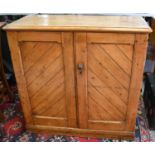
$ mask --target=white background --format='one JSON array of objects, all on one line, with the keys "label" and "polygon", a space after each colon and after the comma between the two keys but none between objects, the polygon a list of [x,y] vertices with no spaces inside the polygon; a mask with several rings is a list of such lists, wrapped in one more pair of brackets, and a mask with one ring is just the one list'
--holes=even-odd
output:
[{"label": "white background", "polygon": [[101,14],[106,13],[145,13],[154,14],[155,16],[155,0],[0,0],[0,12],[1,14],[20,13],[67,13],[97,13]]}]

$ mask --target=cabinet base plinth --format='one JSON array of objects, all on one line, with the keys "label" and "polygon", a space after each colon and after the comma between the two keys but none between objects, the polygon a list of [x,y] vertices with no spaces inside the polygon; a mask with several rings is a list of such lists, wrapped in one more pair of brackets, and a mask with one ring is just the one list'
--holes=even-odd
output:
[{"label": "cabinet base plinth", "polygon": [[83,137],[98,138],[106,138],[122,140],[121,139],[129,140],[133,140],[134,136],[134,132],[122,131],[111,131],[95,130],[85,129],[73,128],[59,127],[55,127],[39,125],[27,125],[26,129],[29,131],[36,133],[46,133],[52,135],[58,135],[75,136]]}]

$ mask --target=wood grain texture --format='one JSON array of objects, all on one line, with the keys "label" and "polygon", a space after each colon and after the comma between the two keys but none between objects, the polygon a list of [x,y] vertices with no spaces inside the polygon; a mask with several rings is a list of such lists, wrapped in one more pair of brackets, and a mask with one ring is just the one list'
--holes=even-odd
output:
[{"label": "wood grain texture", "polygon": [[87,33],[87,54],[88,56],[87,61],[88,71],[87,78],[88,88],[87,86],[88,93],[87,98],[88,98],[87,102],[88,110],[88,126],[90,129],[103,130],[101,129],[110,130],[126,130],[126,115],[128,112],[128,98],[129,94],[128,94],[130,87],[130,79],[132,75],[132,68],[134,47],[133,45],[135,41],[135,34],[103,33]]},{"label": "wood grain texture", "polygon": [[18,46],[17,36],[17,32],[8,32],[7,35],[9,43],[9,45],[11,52],[11,56],[13,61],[13,65],[15,73],[15,75],[17,82],[18,89],[20,98],[24,113],[24,118],[25,116],[26,123],[32,123],[33,125],[32,112],[29,97],[26,81],[23,68],[22,61],[21,52]]},{"label": "wood grain texture", "polygon": [[110,16],[84,15],[31,15],[24,17],[4,27],[5,30],[35,30],[46,31],[50,30],[55,31],[102,31],[123,32],[127,32],[125,31],[132,32],[151,32],[151,30],[147,24],[142,17],[130,16]]},{"label": "wood grain texture", "polygon": [[[53,117],[61,117],[66,118],[66,111],[65,92],[64,75],[63,52],[61,47],[60,44],[56,43],[48,42],[37,42],[38,47],[37,45],[34,52],[31,48],[27,49],[28,51],[31,50],[32,52],[31,56],[26,56],[26,58],[30,58],[30,61],[26,61],[28,60],[23,58],[23,63],[28,90],[31,103],[32,110],[33,116],[34,117],[35,115]],[[23,47],[22,46],[21,49],[21,53],[23,49]],[[34,53],[36,54],[32,56],[33,52]],[[28,64],[32,63],[32,65]],[[28,44],[27,42],[24,43]],[[27,68],[28,65],[28,70]]]},{"label": "wood grain texture", "polygon": [[120,44],[118,43],[125,44],[134,44],[135,36],[132,34],[128,34],[124,33],[126,34],[118,33],[114,33],[110,32],[112,33],[87,33],[87,42],[90,43],[112,43],[110,44],[115,43]]},{"label": "wood grain texture", "polygon": [[89,124],[88,128],[94,130],[103,130],[104,129],[106,131],[114,131],[115,128],[115,131],[124,131],[126,126],[126,122],[124,121],[120,122],[122,121],[118,122],[120,121],[116,122],[118,121],[111,122],[109,121],[105,122],[107,121],[103,122],[105,121],[93,121],[89,120]]},{"label": "wood grain texture", "polygon": [[[65,32],[66,33],[58,33],[52,32],[48,33],[32,32],[28,32],[28,35],[24,32],[17,32],[18,40],[18,44],[20,48],[24,75],[25,76],[26,84],[28,92],[32,114],[31,118],[35,124],[53,125],[64,126],[75,127],[77,126],[75,96],[75,86],[74,82],[75,78],[74,73],[74,67],[73,44],[73,34]],[[38,39],[38,35],[40,38],[42,39]]]},{"label": "wood grain texture", "polygon": [[146,52],[148,34],[151,30],[144,20],[140,17],[120,16],[108,16],[54,15],[30,15],[8,25],[4,28],[7,32],[19,92],[26,121],[26,126],[28,130],[39,132],[45,132],[66,135],[97,137],[124,138],[133,138],[138,102],[142,79],[143,69]]},{"label": "wood grain texture", "polygon": [[130,86],[129,97],[128,109],[127,114],[127,123],[126,130],[131,131],[133,131],[135,126],[136,117],[139,100],[140,95],[140,91],[142,84],[143,74],[145,58],[146,58],[147,43],[148,35],[146,34],[136,34],[136,39],[134,49],[133,62],[132,69],[132,73]]},{"label": "wood grain texture", "polygon": [[[96,61],[96,58],[95,60],[92,54],[90,54],[89,53],[88,58],[91,63],[89,63],[89,67],[88,78],[91,82],[92,80],[94,85],[95,84],[97,87],[104,88],[109,88],[115,93],[126,103],[128,98],[128,93],[127,89],[123,87],[121,83],[118,81],[116,77],[111,75],[107,69],[103,68],[101,63]],[[97,78],[101,81],[102,81],[102,85],[95,83],[95,82]],[[92,74],[90,74],[90,72],[93,73],[93,77]],[[116,74],[117,76],[117,73]]]},{"label": "wood grain texture", "polygon": [[[21,31],[23,32],[18,32],[18,41],[49,41],[54,42],[52,41],[56,42],[61,43],[61,32],[33,32]],[[38,37],[39,36],[41,37]]]},{"label": "wood grain texture", "polygon": [[[129,87],[130,75],[127,74],[122,68],[123,67],[119,65],[116,59],[111,58],[114,57],[116,57],[117,53],[117,51],[116,50],[112,51],[113,49],[109,51],[106,50],[106,46],[108,45],[102,45],[94,44],[96,45],[92,44],[94,45],[89,45],[89,52],[93,55],[94,59],[96,59],[98,65],[102,66],[102,70],[105,70],[119,82],[122,86],[123,87],[126,89],[130,88]],[[131,66],[128,67],[130,68],[126,68],[130,71],[128,72],[131,72]],[[112,57],[110,56],[109,52],[113,54]],[[121,58],[117,60],[123,61],[121,59]],[[92,62],[91,60],[90,65]],[[112,45],[111,45],[112,47],[114,46]],[[107,78],[108,80],[108,77]]]},{"label": "wood grain texture", "polygon": [[66,127],[67,126],[67,122],[66,118],[56,117],[51,117],[43,116],[39,116],[35,115],[33,119],[34,119],[34,124],[37,125],[43,125],[43,124],[48,126],[52,126],[55,127],[53,126],[58,127]]},{"label": "wood grain texture", "polygon": [[[88,34],[82,33],[75,33],[75,40],[76,62],[76,66],[79,64],[83,64],[84,68],[81,73],[76,68],[77,78],[78,112],[79,124],[79,128],[87,128],[100,129],[104,129],[104,125],[107,130],[112,130],[113,127],[117,130],[125,130],[126,122],[126,116],[128,104],[128,94],[130,83],[132,63],[133,45],[129,42],[126,44],[122,44],[118,42],[110,44],[99,42],[95,38],[93,43],[88,42]],[[131,34],[131,36],[135,39],[135,35]],[[107,121],[108,125],[103,122]],[[121,122],[118,126],[117,122]],[[127,54],[123,54],[127,51]],[[133,43],[135,40],[132,40]],[[93,38],[93,34],[91,37]]]},{"label": "wood grain texture", "polygon": [[134,137],[134,132],[122,131],[114,131],[98,130],[87,129],[71,128],[53,127],[49,126],[37,125],[27,125],[26,129],[32,131],[30,132],[47,133],[53,135],[57,134],[60,135],[60,134],[63,135],[73,136],[86,137],[104,138],[121,139],[133,139]]},{"label": "wood grain texture", "polygon": [[[76,58],[76,62],[75,67],[76,67],[77,85],[77,91],[78,105],[77,103],[78,111],[78,123],[80,128],[87,128],[88,114],[87,96],[87,48],[86,37],[86,33],[75,33],[75,46]],[[78,69],[78,65],[81,64],[84,66],[84,67],[81,73],[80,72]]]},{"label": "wood grain texture", "polygon": [[67,110],[68,126],[71,127],[77,127],[77,111],[76,107],[77,107],[75,99],[75,75],[74,60],[73,41],[74,43],[73,37],[73,33],[69,32],[63,32],[62,35],[62,39],[63,55],[64,59],[65,73],[65,84],[66,98]]}]

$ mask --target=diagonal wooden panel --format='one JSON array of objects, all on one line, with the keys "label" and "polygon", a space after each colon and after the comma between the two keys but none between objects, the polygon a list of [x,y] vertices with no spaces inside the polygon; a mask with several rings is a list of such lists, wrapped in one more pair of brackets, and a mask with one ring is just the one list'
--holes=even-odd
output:
[{"label": "diagonal wooden panel", "polygon": [[[92,84],[88,83],[88,88],[91,87],[93,87],[95,91],[97,91],[106,101],[107,102],[103,104],[108,104],[112,105],[116,110],[117,108],[117,111],[123,115],[121,116],[125,116],[126,114],[126,105],[120,101],[118,102],[118,98],[116,98],[114,99],[109,93],[108,95],[108,89],[107,88],[103,89],[99,89],[98,87],[94,87]],[[116,103],[115,99],[117,100],[117,101]]]},{"label": "diagonal wooden panel", "polygon": [[66,108],[65,101],[65,97],[64,96],[61,98],[55,103],[49,106],[49,108],[48,108],[41,113],[41,115],[45,116],[58,117],[66,117]]},{"label": "diagonal wooden panel", "polygon": [[115,62],[104,52],[103,51],[99,46],[95,45],[90,45],[88,46],[89,50],[89,53],[90,51],[89,55],[92,54],[93,56],[98,62],[99,63],[102,65],[102,68],[107,70],[111,75],[112,76],[116,78],[119,82],[120,83],[126,88],[128,89],[129,88],[130,78]]},{"label": "diagonal wooden panel", "polygon": [[116,47],[120,49],[123,54],[124,52],[124,56],[125,54],[127,58],[131,61],[132,61],[133,57],[133,46],[129,45],[121,45],[117,44]]},{"label": "diagonal wooden panel", "polygon": [[119,81],[116,80],[114,76],[111,76],[111,75],[107,70],[103,69],[102,65],[98,62],[95,59],[94,61],[94,57],[90,54],[88,56],[88,65],[89,69],[87,70],[91,70],[102,82],[106,84],[106,88],[111,88],[116,91],[117,91],[117,93],[124,102],[128,101],[127,100],[128,94],[128,90],[122,86],[119,82]]},{"label": "diagonal wooden panel", "polygon": [[[88,114],[89,120],[106,120],[104,121],[109,120],[115,120],[115,118],[114,118],[110,115],[108,111],[107,112],[102,105],[101,107],[98,103],[97,104],[95,100],[94,102],[94,99],[89,96],[88,99],[88,104],[89,102],[88,107],[88,112],[89,116]],[[97,106],[98,105],[100,106]]]},{"label": "diagonal wooden panel", "polygon": [[[46,49],[44,45],[44,50],[40,48],[39,43],[33,46],[30,44],[27,48],[27,50],[33,51],[32,50],[31,48],[35,48],[35,52],[39,55],[36,59],[35,54],[32,55],[35,57],[30,58],[28,54],[32,54],[28,52],[27,51],[27,55],[23,55],[23,64],[25,67],[25,75],[27,83],[33,115],[48,117],[66,118],[67,117],[66,112],[66,102],[64,84],[64,69],[62,50],[61,46],[57,43],[53,43],[49,45],[48,47],[49,43],[43,43],[45,44],[47,48]],[[33,61],[29,63],[28,61]]]},{"label": "diagonal wooden panel", "polygon": [[53,94],[50,93],[57,91],[55,90],[60,86],[64,86],[64,79],[62,71],[58,73],[57,73],[55,77],[51,80],[49,80],[49,82],[44,85],[40,90],[36,92],[34,96],[31,97],[32,108],[34,108],[39,105],[37,104],[44,100],[47,100],[45,99],[49,97],[48,96],[52,97]]},{"label": "diagonal wooden panel", "polygon": [[21,54],[23,59],[27,59],[25,58],[30,55],[32,52],[32,50],[33,52],[36,46],[37,46],[38,42],[20,42],[19,45],[22,50]]},{"label": "diagonal wooden panel", "polygon": [[[103,49],[103,53],[104,52],[108,55],[109,55],[110,58],[121,68],[124,72],[130,76],[131,74],[131,70],[132,64],[130,60],[123,54],[125,53],[121,53],[123,52],[114,44],[113,45],[109,44],[100,44],[102,45],[97,45],[99,46]],[[132,52],[131,50],[130,52]]]},{"label": "diagonal wooden panel", "polygon": [[[42,100],[38,103],[37,102],[37,106],[33,107],[32,108],[33,113],[38,115],[39,114],[43,114],[41,113],[45,110],[43,109],[47,109],[50,105],[55,104],[56,104],[56,103],[60,98],[64,96],[64,87],[65,86],[61,85],[59,86],[54,90],[56,91],[50,92],[49,93],[49,94],[45,94],[48,96]],[[50,95],[50,98],[49,96]],[[32,104],[33,106],[33,103]]]},{"label": "diagonal wooden panel", "polygon": [[41,74],[47,69],[49,65],[53,63],[55,60],[56,59],[61,55],[61,50],[59,49],[58,51],[58,48],[61,48],[56,44],[52,46],[53,47],[48,50],[50,51],[46,51],[46,53],[36,62],[32,66],[25,74],[27,81],[27,83],[28,85],[34,81],[32,80],[36,80],[36,76],[37,77]]},{"label": "diagonal wooden panel", "polygon": [[43,94],[49,90],[49,85],[51,89],[53,87],[54,87],[60,84],[61,82],[61,85],[64,81],[64,77],[63,79],[64,74],[61,68],[55,75],[54,77],[51,77],[51,79],[49,79],[45,85],[41,87],[42,88],[35,92],[35,93],[32,97],[31,95],[31,100],[34,101],[35,101],[40,97],[42,97],[43,99],[44,95]]},{"label": "diagonal wooden panel", "polygon": [[[38,42],[36,46],[32,49],[25,49],[25,51],[31,51],[31,53],[27,52],[29,53],[23,57],[23,63],[24,71],[27,72],[35,62],[39,60],[46,52],[47,51],[54,45],[52,43],[48,43]],[[22,46],[22,50],[23,52],[23,48]],[[29,43],[24,43],[27,44]]]},{"label": "diagonal wooden panel", "polygon": [[29,84],[31,85],[28,86],[29,94],[30,92],[30,97],[32,97],[35,93],[37,91],[43,87],[51,78],[52,80],[52,76],[53,78],[57,72],[63,68],[62,59],[61,57],[58,57],[53,63],[48,66],[48,68],[37,77],[36,76],[36,80]]},{"label": "diagonal wooden panel", "polygon": [[89,85],[88,86],[88,95],[92,97],[98,104],[96,104],[96,106],[101,105],[99,106],[105,107],[103,108],[107,110],[106,111],[110,113],[111,117],[112,115],[114,119],[120,121],[124,120],[125,118],[124,114],[120,112],[118,108],[113,105],[101,94],[93,87]]},{"label": "diagonal wooden panel", "polygon": [[[103,86],[103,82],[99,80],[95,75],[93,80],[89,80],[88,84],[93,86],[95,88],[104,96],[105,96],[105,98],[115,106],[124,114],[126,114],[127,103],[125,103],[121,100],[119,96],[114,93],[111,89],[112,88],[106,88]],[[88,77],[89,75],[90,71],[89,73],[88,71]],[[97,86],[96,84],[97,82]]]},{"label": "diagonal wooden panel", "polygon": [[127,107],[125,104],[126,103],[123,103],[115,94],[114,98],[113,95],[112,97],[108,88],[103,89],[99,87],[96,87],[89,83],[89,85],[95,88],[97,92],[101,94],[109,103],[110,104],[115,107],[117,108],[117,110],[125,116],[126,115],[126,111]]},{"label": "diagonal wooden panel", "polygon": [[90,68],[88,71],[88,80],[94,87],[98,87],[101,91],[103,90],[104,92],[106,88],[109,90],[107,90],[111,96],[116,96],[118,102],[119,100],[122,104],[122,100],[126,105],[127,103],[128,98],[128,94],[127,92],[124,88],[120,88],[108,87],[108,85],[104,80],[103,78],[101,79],[100,80],[101,76],[97,76]]},{"label": "diagonal wooden panel", "polygon": [[[30,109],[29,113],[31,118],[28,122],[30,122],[35,125],[41,125],[62,126],[75,127],[77,126],[76,115],[75,95],[74,74],[74,63],[73,40],[73,32],[59,32],[58,34],[59,42],[55,36],[57,32],[53,32],[45,38],[44,32],[26,32],[19,37],[18,33],[18,39],[19,43],[18,45],[20,49],[16,50],[19,57],[19,63],[21,63],[21,72],[19,76],[23,76],[25,87],[26,97],[23,93],[23,100],[29,101],[29,108],[27,102],[25,105],[28,110]],[[22,35],[25,35],[24,38]],[[31,37],[28,36],[31,35]]]}]

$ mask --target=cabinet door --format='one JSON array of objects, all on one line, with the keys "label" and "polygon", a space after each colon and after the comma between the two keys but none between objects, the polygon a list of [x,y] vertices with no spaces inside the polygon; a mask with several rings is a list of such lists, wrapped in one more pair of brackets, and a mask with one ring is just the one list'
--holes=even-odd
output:
[{"label": "cabinet door", "polygon": [[18,86],[20,96],[26,120],[27,124],[36,125],[46,125],[62,127],[76,127],[76,117],[75,94],[74,74],[73,55],[73,33],[65,32],[15,32],[8,32],[9,43],[10,45],[13,63]]},{"label": "cabinet door", "polygon": [[[134,130],[138,101],[140,93],[140,87],[142,79],[143,68],[145,56],[146,48],[146,35],[142,35],[114,33],[75,33],[75,37],[77,74],[77,82],[78,104],[78,110],[79,124],[80,128],[86,128],[96,130],[107,130],[124,131],[122,130],[132,131]],[[136,38],[140,40],[136,40],[136,45],[135,42]]]}]

